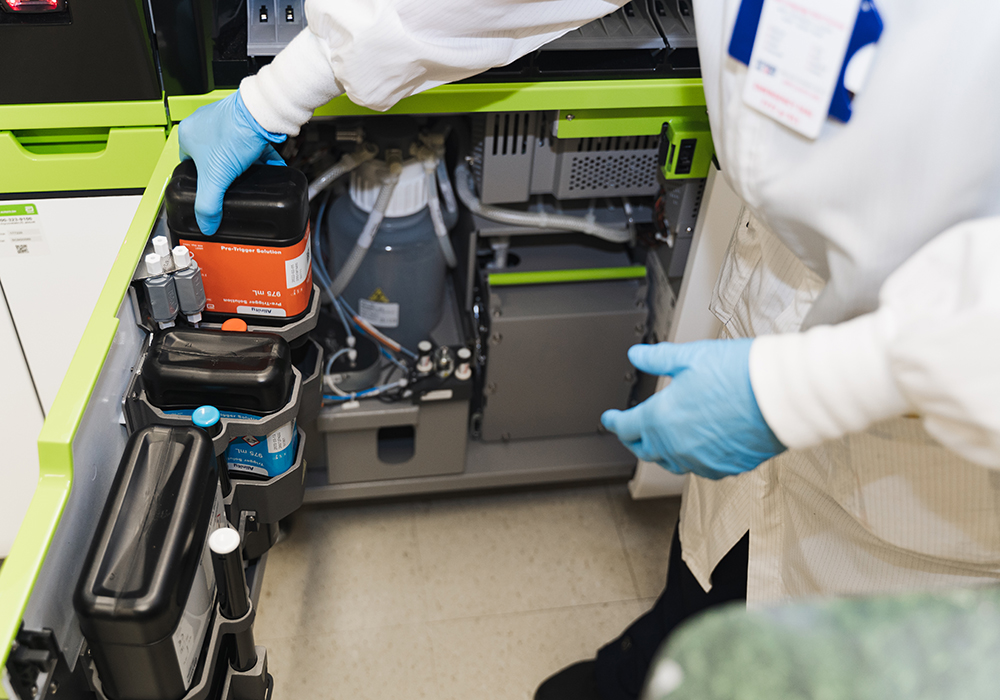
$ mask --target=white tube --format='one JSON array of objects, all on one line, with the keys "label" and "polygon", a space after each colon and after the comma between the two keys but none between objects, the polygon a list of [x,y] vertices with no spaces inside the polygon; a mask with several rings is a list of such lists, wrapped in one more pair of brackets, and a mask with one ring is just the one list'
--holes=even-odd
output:
[{"label": "white tube", "polygon": [[436,178],[435,172],[436,166],[434,161],[424,161],[427,184],[428,200],[428,206],[435,232],[447,264],[449,268],[455,268],[457,264],[457,259],[448,234],[441,207],[441,203],[437,195]]},{"label": "white tube", "polygon": [[395,168],[391,168],[379,191],[375,204],[355,245],[347,259],[341,267],[331,285],[331,291],[334,297],[339,297],[347,287],[359,267],[372,243],[376,233],[384,217],[399,178],[399,167],[397,163]]},{"label": "white tube", "polygon": [[585,218],[565,215],[555,215],[542,212],[520,212],[482,203],[475,195],[470,171],[464,163],[460,163],[455,169],[456,183],[456,190],[459,198],[470,211],[484,218],[501,223],[517,226],[580,232],[616,243],[627,243],[632,239],[629,229],[619,229],[599,224],[590,216]]},{"label": "white tube", "polygon": [[437,179],[445,205],[446,210],[451,214],[457,213],[457,203],[454,190],[451,183],[443,156],[437,161]]},{"label": "white tube", "polygon": [[363,163],[374,158],[378,151],[376,146],[366,143],[352,153],[346,154],[334,165],[310,183],[308,190],[308,200],[312,200],[337,179],[350,172]]}]

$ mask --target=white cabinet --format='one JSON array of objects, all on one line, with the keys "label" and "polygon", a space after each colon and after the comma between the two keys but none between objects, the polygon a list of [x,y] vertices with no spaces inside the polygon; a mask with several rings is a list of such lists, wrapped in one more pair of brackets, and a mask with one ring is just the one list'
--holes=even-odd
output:
[{"label": "white cabinet", "polygon": [[[0,228],[0,286],[4,303],[0,306],[0,456],[0,557],[7,556],[38,480],[37,438],[46,412],[50,408],[92,312],[141,198],[137,195],[42,198],[0,201],[0,214],[14,212]],[[16,215],[20,224],[10,225],[10,218]]]},{"label": "white cabinet", "polygon": [[43,423],[43,415],[5,298],[0,289],[0,380],[0,444],[3,450],[0,460],[0,558],[8,554],[38,480],[38,455],[35,441]]}]

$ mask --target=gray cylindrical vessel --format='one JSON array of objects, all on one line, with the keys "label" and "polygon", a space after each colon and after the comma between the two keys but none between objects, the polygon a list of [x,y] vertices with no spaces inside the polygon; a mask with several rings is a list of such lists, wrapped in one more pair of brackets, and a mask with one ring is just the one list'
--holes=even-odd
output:
[{"label": "gray cylindrical vessel", "polygon": [[[415,213],[400,217],[385,216],[372,244],[359,268],[343,293],[344,298],[364,319],[407,348],[414,349],[420,340],[426,339],[440,320],[443,311],[446,264],[428,209],[424,207]],[[332,252],[331,271],[334,276],[351,252],[369,216],[346,194],[337,198],[330,207],[327,217],[329,248]]]}]

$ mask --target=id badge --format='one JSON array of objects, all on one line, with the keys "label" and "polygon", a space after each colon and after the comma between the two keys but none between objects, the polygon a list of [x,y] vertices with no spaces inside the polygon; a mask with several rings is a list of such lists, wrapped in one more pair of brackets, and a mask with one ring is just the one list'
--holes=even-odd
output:
[{"label": "id badge", "polygon": [[815,139],[828,115],[846,122],[851,118],[851,99],[863,84],[874,53],[874,47],[882,31],[882,22],[872,0],[742,0],[729,48],[730,55],[748,65],[748,74],[742,98],[747,105],[808,138]]}]

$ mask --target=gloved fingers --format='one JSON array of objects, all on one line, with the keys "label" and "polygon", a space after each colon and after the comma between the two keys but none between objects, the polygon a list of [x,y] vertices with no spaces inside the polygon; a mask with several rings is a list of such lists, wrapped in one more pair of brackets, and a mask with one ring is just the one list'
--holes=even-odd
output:
[{"label": "gloved fingers", "polygon": [[641,430],[643,422],[643,417],[640,405],[631,409],[623,411],[613,409],[604,412],[601,417],[602,425],[608,430],[616,434],[622,442],[628,445],[642,439]]},{"label": "gloved fingers", "polygon": [[658,462],[660,456],[650,447],[648,443],[642,440],[639,440],[631,443],[623,443],[638,459],[649,462]]},{"label": "gloved fingers", "polygon": [[193,157],[187,150],[185,146],[187,139],[188,124],[187,120],[182,120],[178,126],[179,142],[179,157],[181,161],[192,159]]},{"label": "gloved fingers", "polygon": [[225,193],[234,178],[221,179],[205,176],[197,177],[197,185],[195,203],[195,210],[196,220],[199,228],[204,235],[213,235],[218,229],[221,222],[223,201]]},{"label": "gloved fingers", "polygon": [[692,472],[682,466],[670,460],[661,459],[656,461],[657,464],[666,470],[674,474],[680,475],[684,475]]},{"label": "gloved fingers", "polygon": [[663,342],[654,345],[642,344],[632,346],[628,352],[629,360],[636,368],[645,373],[655,375],[674,376],[688,367],[695,354],[696,348],[692,347],[693,343],[684,343],[680,344]]},{"label": "gloved fingers", "polygon": [[224,195],[233,181],[262,156],[268,145],[262,140],[256,143],[252,142],[241,144],[243,151],[229,152],[222,149],[195,159],[198,172],[195,206],[196,219],[200,230],[206,235],[213,235],[217,230],[221,221]]},{"label": "gloved fingers", "polygon": [[257,160],[258,163],[272,165],[285,166],[286,164],[280,155],[271,144],[267,144],[264,149],[261,155]]}]

